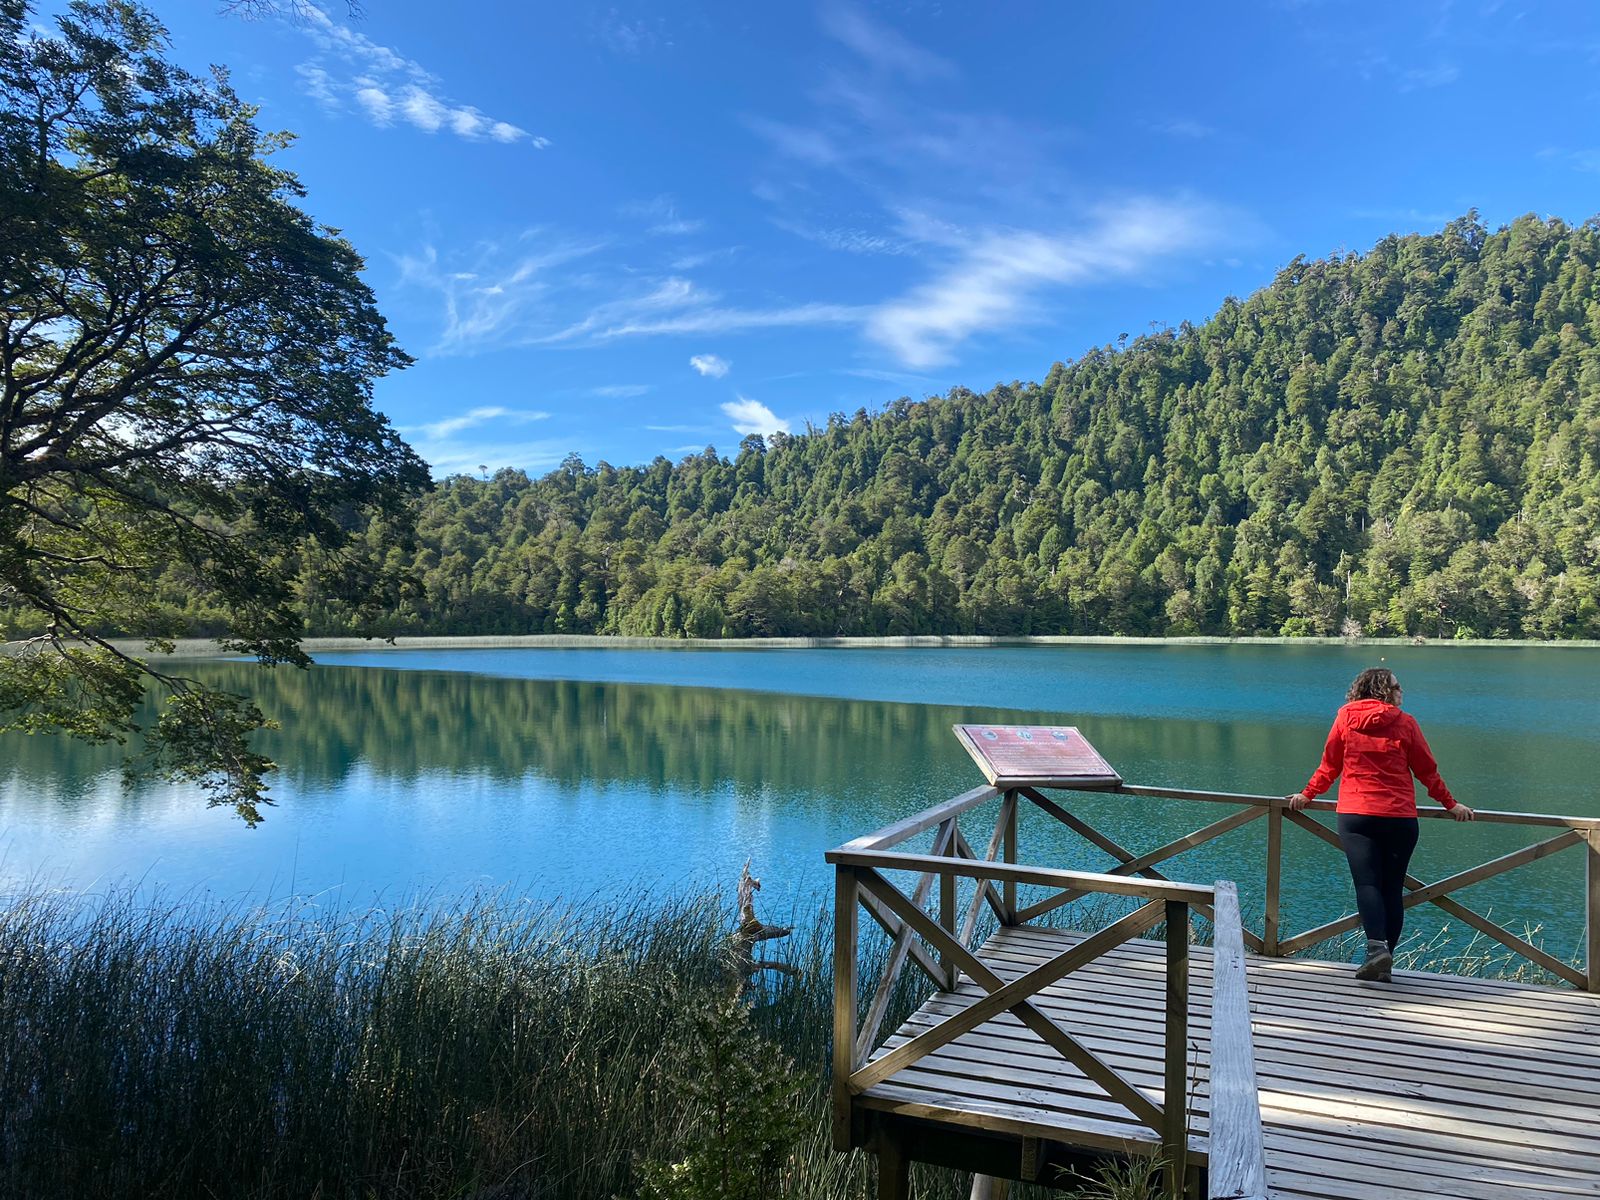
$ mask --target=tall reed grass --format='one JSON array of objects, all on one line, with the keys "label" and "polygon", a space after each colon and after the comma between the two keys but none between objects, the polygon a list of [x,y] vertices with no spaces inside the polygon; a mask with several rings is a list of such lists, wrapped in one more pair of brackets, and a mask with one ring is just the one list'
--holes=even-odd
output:
[{"label": "tall reed grass", "polygon": [[[563,909],[495,895],[357,913],[305,904],[249,912],[200,903],[154,903],[123,893],[92,900],[36,891],[0,904],[0,1197],[123,1200],[151,1197],[258,1200],[605,1200],[633,1195],[640,1161],[673,1162],[695,1136],[698,1117],[672,1077],[692,1032],[690,1015],[727,997],[730,905],[716,895],[666,901],[646,896],[608,906]],[[753,1024],[772,1049],[771,1066],[798,1081],[811,1122],[782,1173],[782,1196],[796,1200],[839,1200],[873,1195],[870,1157],[832,1153],[826,1080],[833,996],[826,927],[821,924],[786,943],[764,943],[766,957],[786,956],[799,973],[760,981],[752,998]],[[929,1200],[965,1198],[968,1180],[952,1172],[916,1168],[916,1194]],[[1409,957],[1438,969],[1487,974],[1507,965],[1477,951],[1444,961],[1419,944]],[[906,970],[887,1023],[892,1028],[921,1001],[919,973]],[[1131,1200],[1144,1193],[1139,1180],[1099,1178],[1085,1194]],[[863,989],[874,986],[882,965],[864,961]]]},{"label": "tall reed grass", "polygon": [[713,900],[634,904],[583,914],[493,898],[362,914],[323,909],[248,913],[194,905],[149,906],[123,894],[91,904],[35,893],[0,910],[0,1195],[20,1197],[607,1197],[628,1187],[634,1154],[665,1152],[678,1127],[673,1097],[656,1084],[660,1054],[678,1036],[686,1003],[720,983],[721,912]]}]

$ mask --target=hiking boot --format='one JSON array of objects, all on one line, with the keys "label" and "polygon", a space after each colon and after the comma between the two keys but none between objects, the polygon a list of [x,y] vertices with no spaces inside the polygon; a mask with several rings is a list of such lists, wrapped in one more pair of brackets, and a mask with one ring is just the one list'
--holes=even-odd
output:
[{"label": "hiking boot", "polygon": [[1366,943],[1365,960],[1356,968],[1356,979],[1367,981],[1390,982],[1393,956],[1386,942],[1381,940],[1369,939]]}]

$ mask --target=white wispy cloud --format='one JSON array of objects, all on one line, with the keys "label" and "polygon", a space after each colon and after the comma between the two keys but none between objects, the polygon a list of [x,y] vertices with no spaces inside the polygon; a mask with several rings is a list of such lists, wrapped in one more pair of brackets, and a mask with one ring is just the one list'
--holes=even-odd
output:
[{"label": "white wispy cloud", "polygon": [[676,425],[649,425],[645,427],[648,431],[655,432],[684,433],[714,433],[713,427],[708,426],[686,425],[678,424]]},{"label": "white wispy cloud", "polygon": [[1572,150],[1554,146],[1547,146],[1537,151],[1535,157],[1542,160],[1554,160],[1565,163],[1575,169],[1588,173],[1600,173],[1600,148],[1589,148]]},{"label": "white wispy cloud", "polygon": [[533,343],[600,342],[629,337],[680,334],[720,334],[755,329],[851,323],[860,319],[865,310],[858,306],[812,303],[773,308],[741,308],[718,305],[718,297],[681,277],[670,277],[657,283],[650,291],[601,303],[579,320],[551,334],[530,339]]},{"label": "white wispy cloud", "polygon": [[641,385],[611,385],[599,386],[591,389],[591,395],[608,398],[631,398],[641,396],[651,391],[653,386],[646,384]]},{"label": "white wispy cloud", "polygon": [[778,417],[763,403],[740,395],[735,401],[726,402],[721,405],[722,411],[731,421],[735,431],[742,435],[759,434],[765,436],[777,432],[790,433],[790,421]]},{"label": "white wispy cloud", "polygon": [[748,127],[764,139],[780,154],[810,165],[820,167],[832,167],[845,160],[845,153],[829,131],[822,128],[803,126],[759,116],[748,116],[744,119]]},{"label": "white wispy cloud", "polygon": [[872,381],[898,385],[908,382],[913,382],[931,386],[941,386],[941,381],[932,377],[910,372],[885,370],[876,368],[839,368],[836,373]]},{"label": "white wispy cloud", "polygon": [[522,469],[531,474],[540,474],[559,464],[572,448],[570,444],[555,440],[542,440],[515,442],[497,440],[469,443],[413,444],[418,453],[430,466],[435,476],[477,472],[481,469],[491,472],[504,468]]},{"label": "white wispy cloud", "polygon": [[777,228],[829,249],[852,254],[897,256],[911,253],[913,248],[910,242],[887,233],[847,227],[817,227],[789,217],[775,217],[772,222]]},{"label": "white wispy cloud", "polygon": [[644,19],[626,20],[613,7],[597,25],[596,32],[600,41],[614,53],[627,57],[639,57],[660,49],[670,49],[673,43],[664,21],[659,17],[650,22]]},{"label": "white wispy cloud", "polygon": [[1398,74],[1398,87],[1401,92],[1405,92],[1442,87],[1454,82],[1460,77],[1461,72],[1459,67],[1450,63],[1439,63],[1431,66],[1401,69]]},{"label": "white wispy cloud", "polygon": [[585,316],[554,332],[531,339],[537,342],[549,344],[585,339],[602,339],[613,335],[609,330],[631,321],[647,318],[651,314],[677,311],[702,302],[702,294],[688,278],[671,276],[656,282],[648,291],[619,297],[592,307]]},{"label": "white wispy cloud", "polygon": [[[333,19],[315,4],[296,4],[297,25],[322,51],[319,57],[295,68],[309,94],[326,109],[341,110],[351,105],[379,127],[389,127],[401,120],[426,133],[449,132],[468,141],[490,141],[504,144],[525,143],[542,150],[551,143],[508,121],[491,117],[472,106],[455,102],[442,95],[440,80],[417,62]],[[349,73],[341,78],[330,69],[338,59]]]},{"label": "white wispy cloud", "polygon": [[325,69],[314,63],[301,63],[296,68],[296,72],[300,76],[305,92],[325,108],[337,108],[340,102],[335,90],[335,82]]},{"label": "white wispy cloud", "polygon": [[1191,118],[1177,118],[1161,121],[1147,122],[1148,127],[1155,132],[1182,139],[1195,140],[1209,139],[1217,134],[1217,130],[1211,126]]},{"label": "white wispy cloud", "polygon": [[397,257],[401,284],[435,293],[442,303],[442,331],[433,349],[435,353],[465,353],[524,340],[528,330],[546,324],[549,318],[544,306],[553,286],[548,274],[553,268],[597,252],[605,243],[563,240],[533,228],[513,239],[480,243],[470,255],[447,261],[433,244],[426,244],[416,253]]},{"label": "white wispy cloud", "polygon": [[723,247],[715,249],[679,255],[670,261],[669,268],[674,272],[686,272],[706,266],[719,260],[733,257],[738,251],[740,247]]},{"label": "white wispy cloud", "polygon": [[1056,235],[1026,230],[989,230],[971,235],[953,261],[935,277],[877,308],[866,322],[866,335],[910,367],[927,368],[952,361],[955,348],[976,333],[1017,324],[1034,308],[1033,297],[1047,287],[1083,284],[1136,274],[1164,256],[1201,245],[1212,236],[1210,213],[1195,204],[1137,199],[1098,214],[1083,231]]},{"label": "white wispy cloud", "polygon": [[464,431],[496,420],[514,424],[520,424],[548,419],[551,414],[542,411],[528,410],[515,410],[500,406],[474,407],[464,414],[438,421],[415,426],[401,427],[401,433],[419,433],[424,437],[433,441],[444,440]]},{"label": "white wispy cloud", "polygon": [[700,219],[685,218],[680,214],[672,197],[663,195],[649,201],[624,205],[619,211],[625,216],[644,219],[650,222],[646,232],[655,236],[681,236],[696,232],[704,228],[705,222]]},{"label": "white wispy cloud", "polygon": [[[960,224],[1031,226],[1083,201],[1080,174],[1062,165],[1079,134],[1063,124],[1035,124],[971,103],[969,90],[950,87],[946,77],[953,68],[905,37],[850,8],[836,7],[821,14],[826,32],[855,51],[855,57],[822,71],[820,82],[804,93],[811,108],[781,114],[746,113],[741,120],[772,152],[752,190],[773,209],[771,220],[780,228],[832,250],[849,254],[916,255],[922,239],[896,228],[895,212],[903,207],[941,210]],[[830,212],[818,209],[818,196],[849,205]],[[810,177],[816,172],[834,176],[825,186]]]},{"label": "white wispy cloud", "polygon": [[690,356],[689,365],[702,376],[720,379],[726,376],[731,368],[731,363],[714,354]]},{"label": "white wispy cloud", "polygon": [[708,307],[653,319],[638,319],[595,331],[597,341],[623,337],[674,334],[719,334],[761,329],[856,323],[869,311],[863,306],[816,302],[773,309],[746,309],[722,307]]},{"label": "white wispy cloud", "polygon": [[948,78],[957,74],[954,65],[947,60],[917,45],[892,28],[869,18],[858,9],[841,4],[832,4],[822,10],[823,30],[873,67],[886,73],[900,74],[913,79]]},{"label": "white wispy cloud", "polygon": [[605,241],[584,242],[535,228],[514,239],[478,243],[470,252],[446,253],[429,241],[413,253],[395,257],[402,285],[436,294],[442,303],[442,331],[431,350],[435,354],[461,354],[512,346],[589,346],[624,338],[681,334],[721,334],[746,330],[858,323],[869,310],[861,306],[815,303],[746,307],[725,302],[722,297],[678,273],[651,277],[632,263],[596,264],[579,273],[552,269],[606,248]]}]

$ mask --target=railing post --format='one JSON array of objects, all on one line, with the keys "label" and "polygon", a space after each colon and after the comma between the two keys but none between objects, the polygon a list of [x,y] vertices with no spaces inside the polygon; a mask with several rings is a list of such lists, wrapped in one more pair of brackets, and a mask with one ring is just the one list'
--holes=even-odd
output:
[{"label": "railing post", "polygon": [[832,1082],[832,1134],[835,1151],[844,1152],[852,1149],[852,1097],[848,1080],[857,1068],[855,1045],[856,1041],[859,875],[855,867],[837,866],[834,917],[834,1006]]},{"label": "railing post", "polygon": [[[1015,864],[1017,860],[1017,819],[1019,796],[1017,790],[1009,790],[1004,794],[1003,805],[1004,824],[1003,845],[1003,861],[1009,864]],[[1003,904],[1006,914],[1005,920],[1008,925],[1016,923],[1017,905],[1017,893],[1015,881],[1003,881]]]},{"label": "railing post", "polygon": [[1586,859],[1586,967],[1587,988],[1589,992],[1600,992],[1600,829],[1592,828],[1585,829]]},{"label": "railing post", "polygon": [[1165,902],[1166,954],[1165,1076],[1163,1095],[1164,1128],[1161,1132],[1166,1166],[1167,1193],[1171,1200],[1182,1200],[1185,1186],[1188,1125],[1187,1067],[1189,989],[1189,906],[1186,902],[1169,900]]},{"label": "railing post", "polygon": [[[939,884],[940,891],[939,924],[952,938],[956,937],[957,878],[953,872],[945,871],[940,873]],[[949,952],[941,951],[940,959],[945,990],[954,992],[959,976],[959,967]],[[982,886],[983,880],[978,880],[978,887]]]},{"label": "railing post", "polygon": [[1272,958],[1279,955],[1280,899],[1282,859],[1283,802],[1275,799],[1271,803],[1268,815],[1265,910],[1263,937],[1263,954]]}]

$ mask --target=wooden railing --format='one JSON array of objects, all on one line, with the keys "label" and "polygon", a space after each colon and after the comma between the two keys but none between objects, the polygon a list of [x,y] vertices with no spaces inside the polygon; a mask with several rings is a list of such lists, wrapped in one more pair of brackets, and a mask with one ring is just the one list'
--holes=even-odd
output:
[{"label": "wooden railing", "polygon": [[[1600,993],[1600,818],[1478,809],[1475,818],[1480,823],[1534,826],[1561,830],[1554,836],[1428,884],[1411,874],[1406,875],[1406,908],[1428,903],[1578,988]],[[1020,792],[1120,862],[1110,873],[1136,875],[1158,880],[1166,878],[1153,866],[1255,820],[1266,819],[1265,916],[1262,935],[1244,930],[1244,942],[1251,951],[1268,956],[1290,955],[1360,926],[1360,917],[1353,914],[1286,936],[1280,926],[1284,823],[1301,828],[1342,856],[1338,835],[1303,811],[1292,811],[1284,797],[1191,790],[1125,784],[1096,793],[1220,802],[1239,807],[1239,811],[1153,851],[1135,855],[1034,789],[1023,788]],[[1587,865],[1583,911],[1586,918],[1585,960],[1582,969],[1558,958],[1454,899],[1451,893],[1578,845],[1584,847]],[[1451,819],[1443,808],[1423,807],[1418,815],[1426,819]],[[1307,811],[1335,812],[1334,802],[1312,801]]]},{"label": "wooden railing", "polygon": [[1207,1192],[1208,1200],[1268,1200],[1264,1145],[1248,998],[1243,932],[1235,884],[1229,880],[1216,883],[1213,956]]},{"label": "wooden railing", "polygon": [[[1036,787],[980,787],[829,852],[835,871],[834,1143],[842,1150],[852,1145],[853,1098],[1002,1012],[1010,1012],[1157,1136],[1172,1196],[1183,1186],[1192,1116],[1186,1104],[1190,912],[1211,919],[1216,950],[1211,1046],[1210,1195],[1216,1198],[1266,1196],[1245,974],[1247,950],[1269,956],[1291,955],[1360,925],[1358,916],[1345,916],[1287,936],[1279,926],[1285,824],[1296,826],[1333,850],[1341,850],[1337,834],[1281,797],[1123,784],[1053,791],[1226,803],[1238,810],[1151,851],[1130,851]],[[1428,902],[1576,987],[1600,993],[1600,818],[1477,810],[1478,822],[1553,828],[1555,835],[1431,883],[1407,875],[1407,907]],[[1166,925],[1166,1011],[1163,1096],[1158,1103],[1090,1050],[1033,1002],[1039,991],[1164,920]],[[1586,957],[1581,970],[1461,904],[1451,893],[1575,846],[1586,847]],[[1006,982],[979,959],[973,943],[986,908],[1001,926],[1023,926],[1087,895],[1134,897],[1145,903],[1020,977]],[[1267,822],[1263,933],[1243,929],[1234,883],[1205,887],[1170,880],[1157,866],[1259,819]],[[939,990],[954,991],[963,975],[988,994],[872,1060],[904,968],[909,961]],[[1019,812],[1025,807],[1048,815],[1117,860],[1104,874],[1017,865]],[[865,911],[890,938],[888,958],[862,1014],[858,1013],[859,912]],[[998,815],[981,857],[962,832],[958,819],[998,800]],[[929,853],[904,852],[904,843],[934,830]],[[896,887],[884,872],[909,872],[917,878],[907,892]],[[1085,1144],[1125,1150],[1105,1134],[1085,1133]],[[1047,889],[1048,894],[1019,906],[1018,886]],[[1333,812],[1335,804],[1315,800],[1310,811]],[[1445,818],[1444,809],[1424,808],[1423,818]]]},{"label": "wooden railing", "polygon": [[[835,870],[834,1143],[841,1150],[851,1147],[852,1098],[1007,1010],[1156,1135],[1174,1196],[1182,1193],[1191,1123],[1187,1094],[1190,910],[1213,913],[1214,889],[1169,881],[1016,865],[1018,792],[979,788],[828,853]],[[1166,986],[1163,1096],[1158,1103],[1040,1009],[1032,1000],[1044,988],[1161,922],[1166,922]],[[1021,925],[1032,919],[1017,907],[1017,885],[1047,887],[1059,903],[1090,894],[1133,897],[1144,904],[1011,982],[1005,981],[978,958],[971,944],[985,906],[1003,926]],[[964,974],[988,994],[869,1062],[905,963],[913,962],[939,990],[953,991]],[[885,969],[858,1025],[858,914],[864,910],[892,940]],[[980,859],[957,825],[958,816],[998,799],[1000,808],[985,854]],[[930,829],[936,830],[931,854],[902,853],[893,848]],[[886,871],[913,872],[919,877],[907,894],[884,876]],[[972,896],[960,912],[957,884],[972,879]],[[937,917],[924,909],[937,883]]]}]

